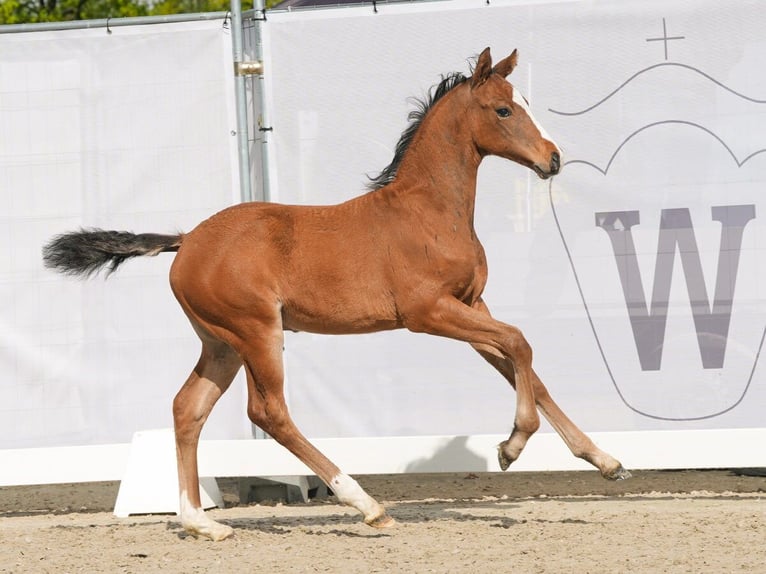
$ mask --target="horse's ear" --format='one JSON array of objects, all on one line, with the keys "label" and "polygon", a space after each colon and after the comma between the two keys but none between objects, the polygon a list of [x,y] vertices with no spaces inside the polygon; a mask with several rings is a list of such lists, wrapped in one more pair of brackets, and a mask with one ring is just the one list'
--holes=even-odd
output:
[{"label": "horse's ear", "polygon": [[506,78],[513,70],[517,64],[518,56],[517,51],[515,48],[511,55],[497,63],[492,70]]},{"label": "horse's ear", "polygon": [[471,87],[475,88],[484,83],[493,71],[490,52],[490,48],[486,47],[481,53],[478,58],[471,80]]}]

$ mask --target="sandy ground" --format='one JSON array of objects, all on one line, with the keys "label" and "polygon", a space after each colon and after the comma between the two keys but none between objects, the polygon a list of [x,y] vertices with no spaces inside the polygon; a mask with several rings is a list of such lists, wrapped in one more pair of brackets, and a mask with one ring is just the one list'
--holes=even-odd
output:
[{"label": "sandy ground", "polygon": [[607,483],[594,472],[560,473],[501,473],[383,476],[358,477],[361,484],[386,505],[398,523],[393,529],[378,531],[364,525],[356,512],[337,504],[333,497],[300,504],[265,502],[255,505],[239,505],[237,480],[219,480],[228,508],[210,511],[213,517],[237,529],[233,538],[217,543],[186,536],[175,516],[136,516],[120,520],[111,514],[118,484],[108,483],[0,488],[0,572],[86,573],[307,572],[342,572],[473,573],[511,571],[519,573],[684,572],[695,573],[766,572],[766,477],[719,471],[636,472],[630,481]]}]

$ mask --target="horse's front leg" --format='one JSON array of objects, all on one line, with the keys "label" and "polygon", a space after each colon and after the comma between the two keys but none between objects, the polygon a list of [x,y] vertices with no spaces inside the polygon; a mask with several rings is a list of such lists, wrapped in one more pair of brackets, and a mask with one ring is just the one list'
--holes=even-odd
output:
[{"label": "horse's front leg", "polygon": [[499,448],[499,458],[501,467],[505,470],[521,453],[530,437],[538,429],[540,422],[535,402],[534,385],[536,377],[532,369],[532,350],[520,330],[512,326],[493,319],[484,309],[469,306],[452,297],[445,296],[426,308],[407,316],[405,322],[406,327],[413,331],[434,334],[468,342],[476,348],[480,348],[509,367],[517,396],[513,430],[508,440],[503,442]]},{"label": "horse's front leg", "polygon": [[[597,447],[588,436],[575,425],[552,399],[547,389],[532,369],[532,389],[537,406],[551,425],[562,438],[572,453],[577,457],[585,460],[597,467],[605,478],[613,480],[624,479],[631,477],[630,472],[625,469],[619,461]],[[485,345],[471,345],[516,388],[515,370],[511,361],[506,357],[499,356],[493,348]],[[509,458],[507,441],[499,445],[498,455],[501,468],[505,470],[514,459]],[[473,306],[489,316],[489,311],[484,302],[480,300]]]}]

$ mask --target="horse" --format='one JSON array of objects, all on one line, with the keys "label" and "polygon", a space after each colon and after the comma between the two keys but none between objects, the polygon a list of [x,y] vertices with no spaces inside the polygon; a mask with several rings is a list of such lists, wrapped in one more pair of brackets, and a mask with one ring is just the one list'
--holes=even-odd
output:
[{"label": "horse", "polygon": [[498,462],[503,471],[517,459],[540,423],[538,408],[576,456],[593,464],[606,479],[624,479],[631,475],[620,462],[597,447],[559,408],[532,367],[532,349],[519,328],[494,319],[482,297],[488,271],[485,253],[473,226],[478,167],[485,156],[496,155],[532,169],[543,180],[561,172],[561,150],[534,119],[525,98],[506,79],[518,62],[517,50],[493,65],[489,47],[473,61],[470,77],[458,72],[443,77],[410,116],[390,165],[370,181],[368,192],[336,205],[312,206],[254,202],[238,204],[216,213],[189,232],[170,235],[82,229],[54,237],[42,250],[45,266],[67,274],[88,277],[105,268],[107,276],[130,257],[176,252],[169,274],[171,289],[203,344],[198,362],[173,400],[173,409],[182,527],[191,534],[215,540],[226,539],[234,530],[207,517],[200,503],[197,450],[201,429],[214,405],[244,366],[248,396],[246,413],[251,421],[295,455],[330,488],[338,500],[360,511],[366,524],[383,529],[395,524],[382,505],[309,442],[290,418],[283,391],[283,340],[285,331],[331,334],[358,334],[403,328],[467,342],[507,380],[516,392],[516,407],[511,436],[498,445]]}]

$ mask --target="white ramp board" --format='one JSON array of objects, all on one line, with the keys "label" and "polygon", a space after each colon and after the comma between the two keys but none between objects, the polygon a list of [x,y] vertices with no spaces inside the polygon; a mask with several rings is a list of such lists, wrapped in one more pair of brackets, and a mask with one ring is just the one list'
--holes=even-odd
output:
[{"label": "white ramp board", "polygon": [[[125,474],[121,482],[114,510],[115,517],[126,517],[132,514],[179,513],[178,476],[177,471],[174,433],[172,429],[160,429],[136,432],[133,437]],[[203,508],[223,507],[223,500],[214,477],[200,478],[200,493]]]}]

